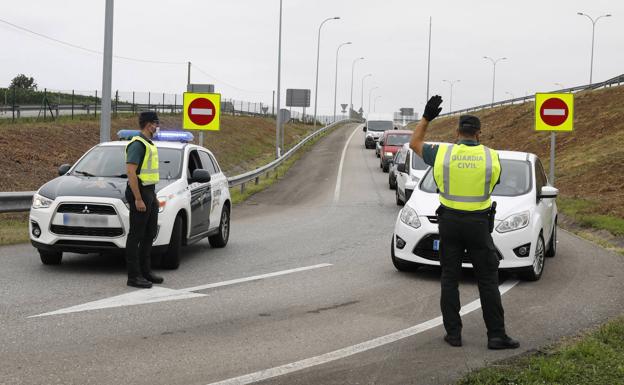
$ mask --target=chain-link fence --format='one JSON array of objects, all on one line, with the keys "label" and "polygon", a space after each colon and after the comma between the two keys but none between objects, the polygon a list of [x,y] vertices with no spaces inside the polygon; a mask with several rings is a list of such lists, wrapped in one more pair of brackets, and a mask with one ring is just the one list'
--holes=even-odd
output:
[{"label": "chain-link fence", "polygon": [[[14,122],[24,118],[31,118],[47,120],[54,120],[60,116],[67,116],[73,118],[79,115],[90,115],[97,116],[101,111],[101,92],[97,90],[92,91],[76,90],[31,90],[15,88],[0,88],[0,119],[9,119]],[[135,113],[147,110],[151,110],[163,113],[181,113],[183,106],[183,94],[157,92],[115,91],[112,96],[112,114],[129,113]],[[238,100],[222,97],[221,106],[221,113],[228,115],[238,115],[275,117],[276,113],[274,104],[269,105],[265,103]],[[291,120],[308,123],[313,123],[313,115],[290,110]],[[333,117],[327,116],[317,116],[317,121],[322,124],[328,124],[333,121]]]}]

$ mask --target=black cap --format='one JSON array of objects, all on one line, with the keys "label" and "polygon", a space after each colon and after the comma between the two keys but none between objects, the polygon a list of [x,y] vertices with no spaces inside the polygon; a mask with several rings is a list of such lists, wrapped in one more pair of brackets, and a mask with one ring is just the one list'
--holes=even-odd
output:
[{"label": "black cap", "polygon": [[159,119],[155,111],[145,111],[140,113],[139,118],[139,124],[142,128],[146,123],[150,123],[154,122],[158,124],[159,123]]},{"label": "black cap", "polygon": [[480,120],[476,116],[468,115],[461,115],[459,119],[459,128],[460,130],[464,129],[468,131],[472,131],[476,132],[476,131],[480,130],[481,126]]}]

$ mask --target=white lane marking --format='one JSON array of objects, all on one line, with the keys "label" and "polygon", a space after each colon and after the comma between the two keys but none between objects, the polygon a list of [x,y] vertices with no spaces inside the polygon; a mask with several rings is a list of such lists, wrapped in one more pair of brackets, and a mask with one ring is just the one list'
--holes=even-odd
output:
[{"label": "white lane marking", "polygon": [[54,311],[28,317],[31,318],[79,312],[102,309],[136,305],[150,303],[179,300],[193,298],[204,297],[207,295],[180,290],[175,290],[162,287],[154,287],[148,290],[144,289],[120,295],[99,300]]},{"label": "white lane marking", "polygon": [[340,197],[341,187],[342,172],[347,148],[352,138],[355,134],[361,127],[359,124],[349,137],[343,149],[339,166],[339,170],[338,172],[333,203],[337,203]]},{"label": "white lane marking", "polygon": [[544,113],[542,113],[546,116],[565,116],[565,109],[544,109]]},{"label": "white lane marking", "polygon": [[[442,317],[440,316],[403,330],[393,333],[358,344],[306,359],[276,367],[237,377],[209,384],[210,385],[241,385],[248,384],[280,376],[348,357],[363,352],[421,333],[443,324]],[[465,315],[480,308],[480,299],[477,299],[462,307],[460,314]],[[501,295],[507,292],[519,282],[514,280],[502,284],[499,288]]]},{"label": "white lane marking", "polygon": [[191,115],[209,115],[209,116],[213,115],[213,110],[211,109],[196,108],[192,108],[191,111]]},{"label": "white lane marking", "polygon": [[150,289],[143,289],[120,295],[86,303],[54,311],[27,317],[31,318],[63,314],[118,307],[137,305],[151,303],[197,298],[207,296],[206,294],[194,293],[196,291],[254,281],[305,271],[332,266],[332,264],[323,263],[315,265],[281,271],[260,275],[221,282],[191,287],[184,289],[175,290],[159,286],[155,286]]},{"label": "white lane marking", "polygon": [[299,272],[332,266],[332,264],[324,263],[316,265],[304,267],[287,270],[271,273],[255,276],[250,277],[231,280],[217,283],[202,285],[197,286],[185,289],[183,290],[190,291],[197,291],[240,283],[253,281]]}]

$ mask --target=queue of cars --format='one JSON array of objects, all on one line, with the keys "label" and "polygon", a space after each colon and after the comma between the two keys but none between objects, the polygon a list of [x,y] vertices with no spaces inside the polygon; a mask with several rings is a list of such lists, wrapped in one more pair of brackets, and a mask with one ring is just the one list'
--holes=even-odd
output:
[{"label": "queue of cars", "polygon": [[[129,228],[129,206],[124,194],[127,182],[124,149],[132,136],[138,135],[138,131],[123,130],[118,133],[121,140],[98,144],[89,150],[73,165],[66,164],[59,167],[59,176],[44,185],[35,193],[29,219],[29,232],[32,245],[38,250],[42,264],[60,264],[64,252],[84,253],[124,251]],[[181,247],[207,238],[213,247],[225,247],[228,243],[230,228],[231,202],[227,179],[212,152],[201,146],[192,144],[192,133],[164,131],[155,136],[154,143],[158,149],[160,182],[156,186],[156,192],[159,203],[158,230],[153,245],[153,254],[161,255],[161,267],[174,269],[179,266]]]},{"label": "queue of cars", "polygon": [[[555,256],[557,247],[557,228],[558,212],[555,200],[559,191],[549,183],[540,160],[535,154],[511,151],[498,151],[502,170],[500,180],[492,194],[492,200],[497,203],[494,229],[492,236],[500,263],[499,269],[516,272],[522,278],[529,281],[539,280],[543,274],[546,258]],[[388,161],[389,188],[395,190],[396,204],[403,207],[397,216],[393,231],[390,252],[392,263],[398,271],[412,271],[422,266],[439,266],[440,241],[436,211],[439,206],[437,188],[433,175],[433,169],[409,148],[409,136]],[[378,146],[380,159],[384,154],[384,145],[394,133],[397,138],[407,132],[403,130],[387,130],[381,135]],[[465,268],[472,268],[469,256],[465,255],[461,265]],[[381,162],[381,168],[386,171]]]}]

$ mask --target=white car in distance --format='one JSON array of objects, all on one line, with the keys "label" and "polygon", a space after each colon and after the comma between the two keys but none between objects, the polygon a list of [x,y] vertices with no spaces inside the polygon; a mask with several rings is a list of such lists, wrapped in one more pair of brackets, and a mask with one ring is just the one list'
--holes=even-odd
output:
[{"label": "white car in distance", "polygon": [[[536,155],[522,152],[498,151],[502,169],[500,182],[493,191],[492,200],[497,202],[494,230],[492,235],[500,263],[499,268],[517,272],[525,280],[534,281],[539,280],[544,270],[545,257],[555,257],[557,242],[557,206],[555,200],[559,190],[549,185],[541,162]],[[391,258],[394,265],[399,271],[409,271],[424,265],[439,266],[440,240],[435,210],[439,207],[437,188],[430,168],[397,217],[391,245]],[[462,261],[462,268],[472,268],[469,255],[465,255]]]},{"label": "white car in distance", "polygon": [[397,205],[404,205],[410,198],[415,188],[426,172],[429,166],[424,162],[422,158],[409,148],[409,143],[405,143],[395,158],[396,163],[395,168],[396,187],[395,196]]}]

